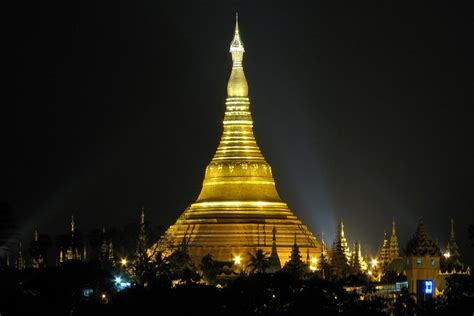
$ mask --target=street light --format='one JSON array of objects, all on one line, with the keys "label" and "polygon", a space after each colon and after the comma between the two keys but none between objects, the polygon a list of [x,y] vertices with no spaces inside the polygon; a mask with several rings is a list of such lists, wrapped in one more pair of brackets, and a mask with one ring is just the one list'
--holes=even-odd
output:
[{"label": "street light", "polygon": [[121,261],[120,260],[122,266],[126,266],[128,264],[128,260],[126,258],[122,258]]}]

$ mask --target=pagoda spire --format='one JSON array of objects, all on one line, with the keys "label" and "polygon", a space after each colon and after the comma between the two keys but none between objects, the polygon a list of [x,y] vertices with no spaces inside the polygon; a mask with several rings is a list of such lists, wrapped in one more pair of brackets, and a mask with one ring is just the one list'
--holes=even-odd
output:
[{"label": "pagoda spire", "polygon": [[439,248],[434,241],[430,238],[425,230],[424,224],[422,218],[420,218],[415,233],[411,239],[407,242],[406,251],[406,256],[441,256],[441,252],[440,252]]},{"label": "pagoda spire", "polygon": [[463,265],[461,261],[461,257],[459,252],[459,248],[456,242],[455,235],[454,225],[454,221],[451,217],[450,228],[450,237],[447,246],[447,250],[445,254],[444,255],[446,259],[448,266],[448,268],[453,269],[458,269],[456,270],[462,269]]},{"label": "pagoda spire", "polygon": [[71,229],[71,233],[74,234],[75,230],[75,225],[74,216],[72,213],[71,218],[71,224],[70,222]]},{"label": "pagoda spire", "polygon": [[386,231],[384,229],[384,236],[382,244],[380,250],[379,254],[379,258],[383,266],[385,266],[389,264],[390,262],[390,245],[388,240]]},{"label": "pagoda spire", "polygon": [[395,220],[393,220],[392,223],[392,233],[390,239],[389,253],[390,261],[398,257],[399,255],[399,249],[398,238],[396,232],[396,227]]},{"label": "pagoda spire", "polygon": [[244,74],[243,67],[242,63],[245,50],[243,42],[241,39],[238,21],[238,15],[236,15],[236,21],[233,39],[232,40],[230,46],[229,52],[231,53],[233,63],[231,75],[229,79],[227,89],[228,97],[248,97],[248,84]]},{"label": "pagoda spire", "polygon": [[145,220],[145,211],[144,207],[142,207],[140,215],[140,221],[138,237],[137,252],[140,253],[146,250],[148,240],[146,231]]},{"label": "pagoda spire", "polygon": [[25,262],[22,251],[22,243],[20,240],[19,245],[19,247],[17,256],[16,267],[18,269],[24,269],[25,267]]},{"label": "pagoda spire", "polygon": [[236,13],[236,21],[235,26],[234,35],[233,39],[231,43],[229,52],[232,54],[232,59],[235,67],[236,66],[242,66],[243,54],[245,50],[243,42],[240,37],[240,34],[238,20],[238,13]]},{"label": "pagoda spire", "polygon": [[337,239],[341,241],[340,242],[347,260],[348,261],[350,260],[351,254],[345,235],[343,219],[341,218],[340,224],[338,226],[338,232]]},{"label": "pagoda spire", "polygon": [[278,255],[277,248],[276,239],[276,235],[277,231],[275,226],[273,226],[272,232],[273,236],[272,241],[272,246],[269,260],[270,262],[269,272],[275,272],[281,269],[281,263]]}]

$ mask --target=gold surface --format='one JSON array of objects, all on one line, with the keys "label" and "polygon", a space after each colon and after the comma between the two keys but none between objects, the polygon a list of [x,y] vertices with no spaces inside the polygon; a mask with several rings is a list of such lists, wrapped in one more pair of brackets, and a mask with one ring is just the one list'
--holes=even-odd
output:
[{"label": "gold surface", "polygon": [[301,222],[281,199],[276,189],[271,167],[265,160],[257,144],[253,131],[253,123],[248,95],[248,86],[242,65],[244,49],[237,22],[230,50],[233,62],[232,70],[227,87],[228,96],[225,104],[226,108],[223,123],[224,128],[220,143],[212,160],[206,169],[202,189],[198,198],[167,231],[158,243],[159,247],[176,246],[184,240],[188,241],[190,254],[196,262],[200,262],[201,258],[209,253],[217,260],[230,261],[237,256],[241,256],[244,266],[248,253],[260,248],[270,253],[272,241],[272,228],[276,228],[276,239],[278,254],[282,265],[288,260],[296,233],[297,242],[304,256],[308,251],[311,257],[319,256],[321,248],[320,244],[306,226]]}]

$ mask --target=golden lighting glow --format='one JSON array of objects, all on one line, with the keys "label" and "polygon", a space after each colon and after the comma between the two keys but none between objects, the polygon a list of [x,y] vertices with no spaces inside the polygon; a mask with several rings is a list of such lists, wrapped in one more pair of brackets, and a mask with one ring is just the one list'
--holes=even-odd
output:
[{"label": "golden lighting glow", "polygon": [[450,257],[451,256],[449,251],[447,251],[443,254],[446,259],[449,259]]},{"label": "golden lighting glow", "polygon": [[128,264],[128,260],[126,258],[122,258],[120,262],[122,266],[126,266]]},{"label": "golden lighting glow", "polygon": [[241,256],[239,255],[237,256],[235,256],[234,259],[234,264],[239,265],[241,264]]},{"label": "golden lighting glow", "polygon": [[242,201],[224,201],[220,202],[205,202],[195,203],[197,204],[201,207],[223,207],[221,208],[228,207],[286,207],[286,203],[277,202],[255,201],[248,202]]},{"label": "golden lighting glow", "polygon": [[372,271],[369,270],[368,273],[368,275],[372,276],[371,275],[373,274]]},{"label": "golden lighting glow", "polygon": [[371,260],[371,267],[374,268],[377,266],[378,262],[379,261],[375,258]]},{"label": "golden lighting glow", "polygon": [[317,270],[317,259],[316,257],[312,257],[310,263],[310,267],[309,267],[312,272],[313,270],[313,272]]}]

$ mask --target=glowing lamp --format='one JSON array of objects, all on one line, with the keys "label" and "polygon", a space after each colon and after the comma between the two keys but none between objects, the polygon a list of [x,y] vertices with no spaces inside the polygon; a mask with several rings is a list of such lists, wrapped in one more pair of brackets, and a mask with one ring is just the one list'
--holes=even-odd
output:
[{"label": "glowing lamp", "polygon": [[235,256],[234,259],[234,264],[239,265],[241,264],[241,257],[239,256]]},{"label": "glowing lamp", "polygon": [[377,266],[378,262],[379,261],[375,258],[371,260],[371,267],[374,268]]}]

